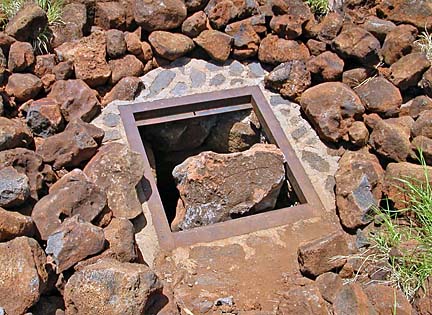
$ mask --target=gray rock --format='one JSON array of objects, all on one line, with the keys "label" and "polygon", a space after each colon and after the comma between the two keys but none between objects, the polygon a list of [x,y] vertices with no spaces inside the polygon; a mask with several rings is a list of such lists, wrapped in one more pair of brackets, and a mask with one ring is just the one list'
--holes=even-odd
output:
[{"label": "gray rock", "polygon": [[13,167],[9,166],[0,170],[0,207],[10,208],[19,206],[23,204],[27,199],[30,195],[30,189],[29,180],[27,176],[16,171]]},{"label": "gray rock", "polygon": [[196,88],[200,87],[204,84],[206,80],[206,76],[205,72],[203,72],[195,68],[192,68],[190,73],[191,85],[192,88]]},{"label": "gray rock", "polygon": [[119,124],[120,120],[121,120],[119,115],[114,113],[108,113],[105,115],[103,115],[103,122],[105,126],[110,127],[115,127]]},{"label": "gray rock", "polygon": [[265,72],[260,63],[256,62],[253,62],[248,65],[248,66],[250,73],[252,77],[260,77],[264,76]]},{"label": "gray rock", "polygon": [[188,86],[183,82],[180,82],[175,85],[175,86],[171,91],[171,93],[175,96],[180,96],[184,95],[187,91],[188,90]]},{"label": "gray rock", "polygon": [[243,73],[244,69],[243,65],[239,62],[237,61],[233,61],[230,66],[229,69],[229,71],[230,75],[235,76],[239,76]]},{"label": "gray rock", "polygon": [[224,83],[226,80],[225,76],[222,74],[218,74],[211,78],[209,83],[211,87],[212,86],[218,86]]},{"label": "gray rock", "polygon": [[157,95],[173,81],[176,75],[176,73],[170,70],[162,70],[156,77],[149,89],[150,91],[150,95]]}]

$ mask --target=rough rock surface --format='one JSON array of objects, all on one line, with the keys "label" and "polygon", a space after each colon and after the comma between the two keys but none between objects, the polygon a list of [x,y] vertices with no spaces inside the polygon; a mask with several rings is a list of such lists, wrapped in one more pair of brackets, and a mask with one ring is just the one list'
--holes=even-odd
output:
[{"label": "rough rock surface", "polygon": [[432,99],[427,96],[423,95],[416,97],[401,105],[399,115],[400,116],[410,115],[413,119],[416,119],[422,111],[428,110],[432,110]]},{"label": "rough rock surface", "polygon": [[371,303],[375,309],[378,315],[391,314],[392,312],[397,314],[404,315],[411,315],[413,311],[412,307],[410,303],[404,294],[399,290],[395,288],[380,284],[376,283],[367,286],[364,291],[368,298]]},{"label": "rough rock surface", "polygon": [[323,298],[320,293],[319,289],[314,285],[306,285],[292,288],[285,292],[283,292],[283,297],[278,307],[277,315],[292,314],[307,314],[326,315],[330,313]]},{"label": "rough rock surface", "polygon": [[134,234],[135,232],[133,224],[127,219],[123,218],[113,218],[108,226],[104,230],[104,234],[109,247],[103,254],[109,255],[111,257],[116,259],[121,262],[132,262],[137,258],[137,254],[135,248],[135,241]]},{"label": "rough rock surface", "polygon": [[241,153],[221,154],[207,151],[187,159],[173,170],[173,175],[180,193],[180,199],[177,206],[175,219],[172,224],[172,230],[183,230],[228,220],[237,215],[241,215],[250,212],[259,212],[265,210],[272,209],[275,205],[278,194],[285,178],[284,159],[282,152],[273,145],[256,144],[250,149]]},{"label": "rough rock surface", "polygon": [[20,41],[24,41],[31,40],[35,39],[40,32],[46,27],[48,23],[48,19],[46,13],[41,7],[31,2],[21,8],[17,13],[7,24],[5,31],[6,34],[12,36]]},{"label": "rough rock surface", "polygon": [[128,147],[118,143],[112,143],[103,146],[87,165],[84,170],[85,174],[99,187],[107,194],[108,207],[112,210],[115,217],[122,217],[132,219],[136,217],[142,213],[141,203],[138,199],[136,191],[136,186],[142,178],[144,173],[144,165],[141,155],[128,149]]},{"label": "rough rock surface", "polygon": [[340,58],[334,53],[327,51],[319,55],[308,60],[307,64],[307,68],[312,74],[316,80],[323,81],[335,81],[339,79],[342,75],[343,70],[344,66],[344,61]]},{"label": "rough rock surface", "polygon": [[426,110],[421,112],[416,120],[412,126],[412,133],[414,137],[419,136],[424,136],[429,138],[432,139],[432,110]]},{"label": "rough rock surface", "polygon": [[403,56],[411,52],[416,37],[418,32],[417,28],[416,28],[411,25],[399,25],[389,32],[386,36],[381,50],[381,54],[385,62],[390,65],[395,62]]},{"label": "rough rock surface", "polygon": [[29,237],[33,236],[34,230],[34,225],[31,217],[25,216],[17,212],[13,211],[8,211],[0,208],[0,242],[8,241],[17,237],[23,236],[27,236]]},{"label": "rough rock surface", "polygon": [[190,37],[191,38],[197,37],[201,32],[207,29],[207,18],[206,14],[202,11],[200,11],[195,13],[189,17],[183,22],[182,27],[182,33]]},{"label": "rough rock surface", "polygon": [[398,61],[391,65],[390,70],[391,74],[390,76],[390,80],[392,83],[403,91],[410,87],[415,86],[419,82],[422,77],[423,73],[430,67],[430,63],[423,53],[411,53],[399,59]]},{"label": "rough rock surface", "polygon": [[8,82],[6,86],[6,93],[11,96],[15,97],[18,102],[23,102],[27,101],[36,97],[42,89],[42,83],[40,79],[36,76],[32,74],[28,73],[13,73],[9,78]]},{"label": "rough rock surface", "polygon": [[52,256],[57,267],[57,274],[71,267],[88,256],[96,254],[103,250],[105,241],[103,229],[95,226],[81,219],[79,214],[65,220],[57,230],[47,238],[47,242],[46,253]]},{"label": "rough rock surface", "polygon": [[300,103],[302,108],[319,134],[324,140],[336,142],[346,137],[350,126],[357,117],[363,115],[364,108],[359,97],[345,84],[337,82],[327,82],[312,87],[305,91],[300,98]]},{"label": "rough rock surface", "polygon": [[45,138],[55,134],[60,131],[64,128],[64,120],[61,111],[60,107],[56,101],[52,99],[46,98],[44,99],[40,99],[36,101],[31,102],[27,112],[26,119],[27,124],[34,134]]},{"label": "rough rock surface", "polygon": [[396,23],[406,23],[414,25],[419,29],[423,29],[425,28],[430,29],[432,26],[432,6],[429,1],[421,0],[414,1],[404,0],[386,0],[381,2],[378,8],[378,13],[384,15],[390,20]]},{"label": "rough rock surface", "polygon": [[145,314],[145,308],[150,296],[162,290],[162,285],[155,274],[146,266],[142,264],[122,263],[112,259],[104,259],[77,272],[70,278],[66,285],[64,294],[66,309],[66,315],[104,314],[121,315]]},{"label": "rough rock surface", "polygon": [[18,147],[28,147],[33,144],[33,139],[32,135],[30,131],[25,124],[18,120],[14,120],[3,117],[0,117],[0,151],[4,150],[11,149]]},{"label": "rough rock surface", "polygon": [[26,237],[19,237],[5,243],[0,243],[0,284],[0,304],[7,314],[24,314],[28,308],[38,301],[40,296],[44,290],[48,279],[48,274],[45,268],[46,256],[36,240]]},{"label": "rough rock surface", "polygon": [[187,14],[187,10],[184,1],[178,0],[135,0],[134,13],[135,21],[145,30],[149,32],[157,30],[170,30],[179,27],[186,18]]},{"label": "rough rock surface", "polygon": [[9,51],[8,64],[8,69],[12,72],[24,72],[30,68],[35,62],[35,58],[33,48],[30,43],[26,42],[21,42],[17,41],[12,44]]},{"label": "rough rock surface", "polygon": [[35,206],[32,213],[32,217],[37,227],[41,237],[44,240],[61,226],[64,219],[75,216],[79,214],[81,219],[91,222],[101,213],[106,205],[106,194],[87,178],[87,177],[80,169],[75,169],[63,177],[50,188],[50,193],[38,201]]},{"label": "rough rock surface", "polygon": [[335,256],[342,255],[340,256],[346,255],[350,252],[343,231],[336,231],[329,235],[322,238],[313,240],[309,242],[300,245],[298,252],[298,258],[301,272],[306,275],[313,276],[315,277],[344,265],[346,260],[344,259],[335,259]]},{"label": "rough rock surface", "polygon": [[142,63],[136,56],[128,54],[122,58],[109,61],[109,66],[112,72],[111,79],[111,84],[115,84],[123,78],[130,76],[135,76],[137,77],[142,75],[144,68]]},{"label": "rough rock surface", "polygon": [[310,54],[308,48],[303,43],[292,40],[286,40],[270,34],[262,40],[259,49],[258,54],[258,58],[261,62],[270,64],[275,65],[285,62],[293,60],[301,60],[305,61],[309,58]]},{"label": "rough rock surface", "polygon": [[138,78],[129,76],[121,79],[104,97],[102,101],[102,105],[104,106],[115,100],[133,100],[141,91],[144,87],[143,82]]},{"label": "rough rock surface", "polygon": [[116,29],[112,29],[106,32],[107,50],[107,55],[111,58],[117,58],[123,56],[126,52],[127,48],[125,39],[124,34],[122,31]]},{"label": "rough rock surface", "polygon": [[323,298],[328,302],[332,304],[334,302],[337,292],[341,289],[343,285],[343,281],[341,277],[336,273],[331,272],[327,272],[322,274],[316,278],[315,282]]},{"label": "rough rock surface", "polygon": [[377,314],[367,296],[358,283],[351,283],[343,286],[336,296],[333,306],[335,314],[357,314],[373,315]]},{"label": "rough rock surface", "polygon": [[381,199],[382,191],[382,184],[384,175],[384,171],[380,165],[378,159],[373,155],[364,149],[359,151],[348,151],[344,154],[339,162],[339,169],[335,175],[336,187],[336,202],[338,210],[338,214],[342,225],[349,229],[354,229],[362,226],[368,223],[373,218],[368,214],[373,206],[377,206]]},{"label": "rough rock surface", "polygon": [[195,46],[193,41],[188,37],[182,34],[171,33],[164,31],[155,31],[150,34],[148,39],[157,54],[164,58],[172,61],[186,54],[192,50]]},{"label": "rough rock surface", "polygon": [[8,208],[17,207],[23,204],[27,199],[30,195],[30,190],[29,181],[28,177],[24,174],[20,173],[11,166],[0,169],[0,207]]},{"label": "rough rock surface", "polygon": [[223,62],[227,60],[231,52],[231,47],[234,40],[232,37],[222,32],[214,30],[203,30],[198,37],[194,39],[194,42],[208,53],[209,56],[216,61]]}]

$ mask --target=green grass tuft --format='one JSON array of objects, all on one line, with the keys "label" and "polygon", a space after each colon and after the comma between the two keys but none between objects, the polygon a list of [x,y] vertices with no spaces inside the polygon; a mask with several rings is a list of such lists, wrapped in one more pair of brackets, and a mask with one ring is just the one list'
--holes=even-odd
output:
[{"label": "green grass tuft", "polygon": [[306,2],[309,6],[311,8],[312,12],[318,15],[326,15],[330,10],[329,0],[306,0]]}]

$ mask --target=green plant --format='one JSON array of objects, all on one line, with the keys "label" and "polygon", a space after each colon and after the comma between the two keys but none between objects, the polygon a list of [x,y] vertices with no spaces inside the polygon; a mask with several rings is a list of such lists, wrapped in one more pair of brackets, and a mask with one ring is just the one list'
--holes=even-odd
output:
[{"label": "green plant", "polygon": [[318,15],[325,15],[329,12],[330,8],[329,1],[327,0],[306,0],[306,2],[309,6],[311,8],[312,12]]},{"label": "green plant", "polygon": [[415,44],[420,47],[421,50],[431,62],[432,60],[432,34],[429,34],[428,30],[426,28],[418,37],[419,37],[419,39],[415,41]]},{"label": "green plant", "polygon": [[33,45],[37,53],[41,53],[48,52],[48,46],[52,36],[52,33],[50,29],[51,26],[62,24],[62,17],[64,4],[64,0],[0,0],[0,11],[3,13],[0,17],[0,25],[5,28],[9,20],[15,16],[25,3],[32,1],[36,3],[46,12],[48,21],[48,26],[41,31],[33,42]]}]

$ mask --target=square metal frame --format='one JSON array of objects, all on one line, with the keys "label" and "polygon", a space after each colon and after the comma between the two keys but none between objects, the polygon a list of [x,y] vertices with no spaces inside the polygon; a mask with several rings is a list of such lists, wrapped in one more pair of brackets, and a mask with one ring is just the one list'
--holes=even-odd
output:
[{"label": "square metal frame", "polygon": [[[146,102],[129,104],[118,106],[129,144],[131,149],[141,154],[145,165],[144,177],[140,184],[147,199],[148,205],[161,249],[168,250],[197,243],[204,243],[289,224],[317,216],[322,214],[323,206],[295,152],[290,144],[265,97],[258,86],[245,87]],[[300,205],[269,211],[214,224],[177,232],[171,231],[143,143],[138,128],[142,126],[177,120],[181,120],[223,113],[250,108],[254,110],[269,141],[279,147],[285,156],[287,177],[295,192],[300,202]]]}]

